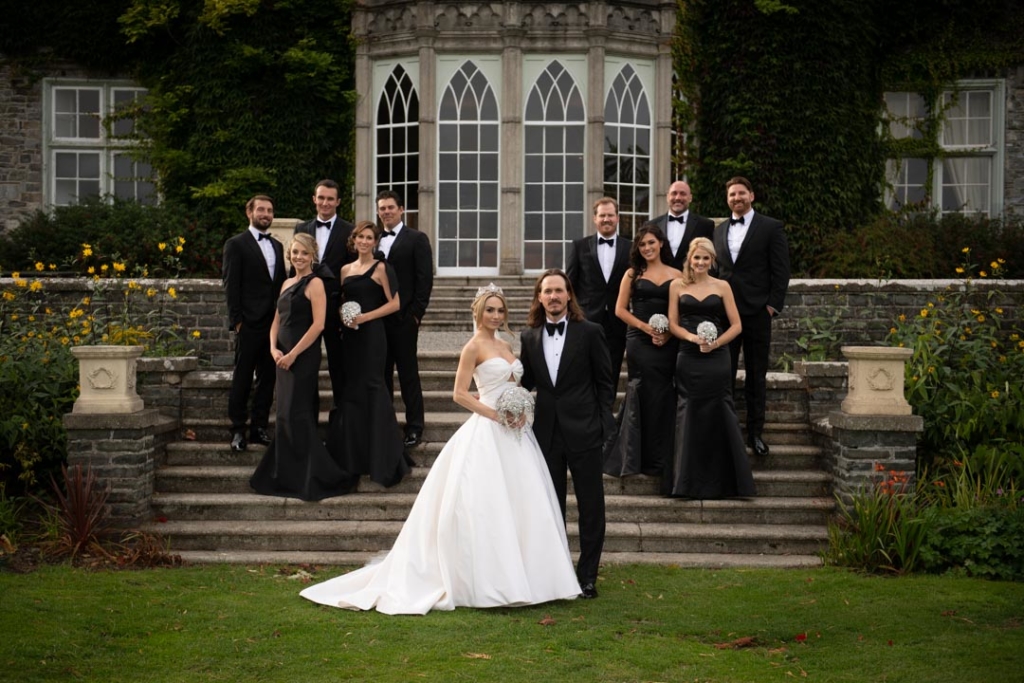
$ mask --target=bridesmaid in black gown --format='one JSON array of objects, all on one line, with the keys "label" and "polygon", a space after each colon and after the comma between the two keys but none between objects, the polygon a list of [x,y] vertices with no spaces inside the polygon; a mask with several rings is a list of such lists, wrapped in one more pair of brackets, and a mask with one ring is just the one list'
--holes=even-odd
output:
[{"label": "bridesmaid in black gown", "polygon": [[275,435],[249,483],[257,493],[314,501],[345,493],[345,474],[327,451],[318,433],[319,403],[319,373],[321,362],[320,338],[326,314],[326,293],[321,277],[332,277],[327,269],[320,269],[316,262],[318,251],[314,238],[306,233],[294,236],[289,248],[289,257],[296,274],[284,282],[271,330],[271,352],[276,364],[276,422]]},{"label": "bridesmaid in black gown", "polygon": [[[679,416],[676,426],[674,464],[669,495],[703,500],[731,497],[748,497],[756,494],[746,449],[732,399],[732,378],[729,342],[741,333],[742,325],[729,283],[709,276],[717,255],[712,242],[706,238],[696,238],[691,243],[681,278],[673,282],[670,288],[670,324],[672,334],[680,339],[675,381],[679,384]],[[697,335],[698,324],[705,321],[713,322],[720,335],[711,343]]]},{"label": "bridesmaid in black gown", "polygon": [[376,259],[375,254],[381,231],[374,223],[363,221],[356,226],[349,238],[349,248],[357,254],[357,260],[344,266],[341,271],[341,299],[343,303],[357,302],[362,312],[352,320],[343,320],[343,353],[344,381],[339,421],[331,426],[327,445],[346,473],[349,487],[354,491],[361,475],[367,474],[373,481],[387,488],[399,483],[409,470],[391,395],[387,390],[384,376],[387,348],[383,318],[398,311],[400,304],[395,275],[386,262]]},{"label": "bridesmaid in black gown", "polygon": [[660,227],[651,222],[641,227],[635,236],[630,257],[631,266],[621,281],[615,312],[628,326],[626,342],[628,369],[628,381],[624,401],[618,415],[618,434],[605,453],[604,473],[619,477],[641,473],[662,478],[664,484],[672,462],[676,400],[673,378],[677,352],[677,341],[668,331],[657,333],[648,322],[654,314],[665,315],[667,320],[670,283],[682,275],[678,270],[666,264],[667,242]]}]

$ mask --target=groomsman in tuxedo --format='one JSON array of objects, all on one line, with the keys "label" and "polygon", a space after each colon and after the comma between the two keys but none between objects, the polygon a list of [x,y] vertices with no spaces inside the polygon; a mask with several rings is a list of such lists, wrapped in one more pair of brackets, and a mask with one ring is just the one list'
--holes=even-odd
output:
[{"label": "groomsman in tuxedo", "polygon": [[630,239],[618,234],[619,219],[617,202],[614,198],[604,197],[595,202],[593,220],[597,233],[574,241],[566,272],[586,320],[597,323],[604,330],[614,376],[619,376],[625,351],[626,324],[615,315],[615,307],[621,281],[629,267],[629,256],[632,244]]},{"label": "groomsman in tuxedo", "polygon": [[406,418],[404,446],[413,447],[421,443],[424,426],[424,407],[417,355],[419,327],[429,303],[433,282],[433,265],[431,245],[425,234],[403,224],[404,206],[400,195],[390,190],[380,191],[377,197],[377,212],[384,230],[380,239],[380,251],[396,273],[401,308],[398,312],[384,319],[388,347],[385,374],[389,392],[393,392],[393,373],[397,366],[402,399],[405,405]]},{"label": "groomsman in tuxedo", "polygon": [[271,442],[267,430],[270,410],[274,395],[276,368],[270,349],[270,330],[276,311],[276,304],[285,276],[283,245],[267,233],[274,216],[272,198],[258,194],[246,203],[246,213],[250,222],[247,230],[227,240],[223,252],[222,275],[229,311],[229,329],[234,332],[235,364],[229,397],[228,412],[231,423],[231,447],[234,452],[244,451],[247,446],[245,433],[250,392],[255,388],[251,412],[249,440],[264,445]]},{"label": "groomsman in tuxedo", "polygon": [[355,260],[355,254],[349,251],[347,242],[354,225],[337,216],[337,208],[340,202],[339,185],[331,179],[323,179],[316,184],[313,199],[317,213],[316,219],[297,224],[294,234],[307,233],[315,238],[319,251],[319,262],[329,269],[334,278],[324,280],[327,302],[327,308],[323,336],[327,357],[332,390],[334,408],[341,405],[343,383],[341,334],[342,330],[339,311],[340,303],[340,273],[342,266]]},{"label": "groomsman in tuxedo", "polygon": [[596,583],[605,534],[605,509],[602,466],[603,443],[614,437],[616,426],[611,412],[616,386],[604,334],[600,326],[585,319],[573,293],[573,287],[566,273],[558,269],[550,269],[538,277],[528,318],[528,328],[521,335],[521,358],[524,368],[522,385],[529,390],[536,389],[534,432],[547,463],[564,518],[566,513],[567,469],[571,472],[579,513],[580,556],[576,566],[583,598],[597,598]]},{"label": "groomsman in tuxedo", "polygon": [[667,238],[671,257],[666,263],[677,269],[682,269],[691,241],[697,237],[713,238],[714,222],[710,219],[696,214],[689,209],[692,199],[691,187],[684,181],[676,181],[671,184],[667,194],[668,212],[651,221],[660,227]]},{"label": "groomsman in tuxedo", "polygon": [[733,376],[735,380],[739,356],[742,349],[746,373],[745,388],[748,444],[758,456],[766,456],[770,451],[762,437],[765,420],[766,376],[768,370],[772,320],[783,308],[790,277],[789,248],[782,222],[754,211],[752,205],[755,198],[750,181],[742,177],[735,177],[726,182],[727,202],[731,210],[731,217],[716,228],[713,239],[717,255],[719,277],[729,282],[740,314],[743,333],[730,343]]}]

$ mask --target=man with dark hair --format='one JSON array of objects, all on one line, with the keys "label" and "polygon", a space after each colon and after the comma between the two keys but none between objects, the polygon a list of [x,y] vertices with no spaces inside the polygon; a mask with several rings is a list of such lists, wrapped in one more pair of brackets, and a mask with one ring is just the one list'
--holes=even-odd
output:
[{"label": "man with dark hair", "polygon": [[425,234],[403,224],[404,206],[401,198],[395,191],[383,190],[377,196],[377,211],[383,230],[380,240],[380,252],[396,273],[401,307],[398,312],[385,318],[385,330],[388,344],[385,377],[389,392],[393,392],[393,374],[397,366],[402,399],[405,405],[406,419],[404,445],[413,448],[421,442],[424,428],[424,405],[418,366],[418,330],[429,303],[433,282],[433,258],[429,240]]},{"label": "man with dark hair", "polygon": [[733,377],[735,382],[739,357],[742,349],[746,376],[744,392],[746,404],[748,444],[758,456],[767,456],[770,450],[762,438],[766,408],[766,375],[768,371],[772,320],[783,308],[790,276],[790,267],[788,243],[782,222],[754,211],[752,205],[755,198],[750,181],[737,175],[726,183],[727,199],[732,215],[715,229],[714,240],[720,278],[729,282],[741,317],[742,333],[730,343]]},{"label": "man with dark hair", "polygon": [[521,335],[522,386],[530,390],[536,389],[536,405],[533,429],[548,466],[564,519],[566,514],[567,469],[571,472],[579,515],[580,555],[577,565],[577,575],[583,598],[597,598],[596,583],[605,534],[605,508],[603,486],[603,445],[616,434],[612,409],[616,385],[603,332],[600,326],[585,319],[573,293],[573,287],[566,273],[558,269],[550,269],[541,274],[536,283],[526,330]]},{"label": "man with dark hair", "polygon": [[319,251],[319,262],[327,266],[334,278],[323,279],[328,302],[323,336],[327,357],[333,397],[333,405],[336,409],[341,404],[343,383],[341,334],[342,330],[339,311],[340,303],[340,273],[342,266],[355,260],[355,255],[349,251],[347,244],[353,225],[336,215],[340,203],[339,186],[333,179],[323,179],[316,184],[313,199],[317,214],[315,219],[297,224],[294,234],[304,233],[312,235],[316,240]]},{"label": "man with dark hair", "polygon": [[619,217],[617,201],[610,197],[603,197],[595,202],[593,209],[595,234],[575,240],[566,270],[567,275],[579,299],[579,304],[586,319],[601,326],[604,331],[610,355],[612,369],[615,377],[619,376],[625,351],[627,325],[615,315],[615,307],[622,278],[629,267],[629,256],[632,244],[630,239],[618,234]]},{"label": "man with dark hair", "polygon": [[691,242],[695,237],[705,237],[713,240],[714,223],[711,219],[698,215],[689,209],[692,199],[691,189],[686,181],[679,180],[671,184],[666,196],[669,211],[651,221],[658,225],[666,236],[671,259],[664,262],[681,271]]},{"label": "man with dark hair", "polygon": [[252,442],[267,445],[271,440],[267,430],[270,410],[274,396],[276,366],[270,350],[270,329],[275,315],[277,298],[285,278],[283,245],[267,233],[274,219],[273,200],[265,195],[256,195],[245,204],[250,227],[226,241],[223,252],[222,276],[227,298],[230,330],[234,332],[235,365],[230,389],[228,409],[232,432],[231,449],[237,452],[247,449],[245,433],[250,392],[255,387],[251,413],[249,438]]}]

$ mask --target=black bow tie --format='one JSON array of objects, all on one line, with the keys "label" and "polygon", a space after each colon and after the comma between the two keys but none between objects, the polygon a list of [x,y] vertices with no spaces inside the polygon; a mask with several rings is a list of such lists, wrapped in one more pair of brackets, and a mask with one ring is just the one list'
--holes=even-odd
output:
[{"label": "black bow tie", "polygon": [[316,220],[316,227],[323,227],[330,228],[331,226],[331,221],[326,221]]},{"label": "black bow tie", "polygon": [[547,322],[546,321],[545,326],[546,330],[549,336],[554,336],[556,330],[560,336],[564,333],[565,325],[565,319],[557,323]]},{"label": "black bow tie", "polygon": [[607,238],[599,237],[598,241],[599,245],[606,244],[610,246],[614,246],[615,238]]},{"label": "black bow tie", "polygon": [[684,223],[685,221],[685,217],[683,216],[677,216],[669,215],[668,218],[668,222],[675,222]]},{"label": "black bow tie", "polygon": [[380,239],[382,239],[390,237],[395,237],[395,233],[394,232],[385,230],[386,231],[383,231]]},{"label": "black bow tie", "polygon": [[270,240],[271,236],[265,233],[258,233],[257,237],[258,241],[265,240]]},{"label": "black bow tie", "polygon": [[745,224],[745,217],[742,217],[738,218],[731,218],[729,219],[729,223],[730,225],[739,224]]}]

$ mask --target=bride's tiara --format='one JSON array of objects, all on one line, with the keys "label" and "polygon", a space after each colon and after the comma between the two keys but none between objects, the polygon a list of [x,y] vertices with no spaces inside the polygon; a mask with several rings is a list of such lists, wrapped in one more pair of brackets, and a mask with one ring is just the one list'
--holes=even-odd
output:
[{"label": "bride's tiara", "polygon": [[474,300],[478,299],[483,296],[498,295],[503,297],[503,289],[492,282],[485,286],[479,288],[476,293]]}]

